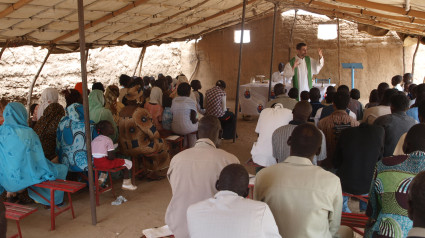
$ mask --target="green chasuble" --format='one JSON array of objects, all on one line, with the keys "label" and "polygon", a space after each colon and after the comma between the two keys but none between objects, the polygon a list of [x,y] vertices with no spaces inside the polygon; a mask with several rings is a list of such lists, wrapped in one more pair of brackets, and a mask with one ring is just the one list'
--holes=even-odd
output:
[{"label": "green chasuble", "polygon": [[[312,81],[311,64],[310,58],[309,56],[305,56],[305,60],[308,72],[308,83],[310,90],[312,87]],[[293,87],[299,89],[298,69],[298,67],[297,66],[294,70],[294,74],[292,82],[293,82]],[[293,67],[295,62],[295,57],[293,57],[290,61],[291,67]]]}]

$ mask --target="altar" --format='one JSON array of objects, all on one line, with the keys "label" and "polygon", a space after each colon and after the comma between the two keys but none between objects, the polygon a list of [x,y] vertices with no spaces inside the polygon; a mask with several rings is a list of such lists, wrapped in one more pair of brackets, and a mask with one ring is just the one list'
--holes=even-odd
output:
[{"label": "altar", "polygon": [[[259,82],[246,84],[240,86],[239,99],[240,113],[244,115],[259,115],[264,108],[268,100],[268,95],[269,85],[266,80],[264,84]],[[325,83],[313,83],[313,87],[319,88],[321,95],[321,101],[324,97],[325,93],[328,86],[335,86],[335,84]],[[273,89],[275,83],[272,83],[271,92],[271,99],[274,99],[275,97]],[[285,86],[286,95],[292,87],[291,83]]]}]

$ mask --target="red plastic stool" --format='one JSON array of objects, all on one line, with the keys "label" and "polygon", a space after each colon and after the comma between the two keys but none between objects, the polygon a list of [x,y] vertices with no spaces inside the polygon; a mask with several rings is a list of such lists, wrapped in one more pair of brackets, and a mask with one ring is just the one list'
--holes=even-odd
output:
[{"label": "red plastic stool", "polygon": [[[369,218],[365,214],[359,213],[348,213],[342,212],[341,221],[341,225],[344,225],[349,227],[355,232],[361,235],[361,236],[365,235],[363,230],[360,230],[365,228]],[[368,196],[356,195],[348,194],[343,192],[343,196],[354,197],[362,201],[367,202],[368,202]]]},{"label": "red plastic stool", "polygon": [[[116,196],[113,187],[113,183],[112,179],[111,172],[118,172],[126,168],[125,166],[121,166],[121,167],[109,169],[95,168],[94,167],[95,179],[95,187],[96,201],[96,205],[99,206],[99,198],[100,194],[101,194],[110,190],[111,190],[114,197],[116,198]],[[108,174],[109,182],[109,186],[105,188],[102,188],[99,183],[99,172],[105,172]]]},{"label": "red plastic stool", "polygon": [[34,208],[26,206],[13,203],[4,202],[4,204],[6,208],[6,218],[8,219],[15,220],[17,225],[18,233],[10,237],[11,238],[15,238],[17,237],[22,238],[22,236],[19,221],[33,213],[37,211],[37,208]]}]

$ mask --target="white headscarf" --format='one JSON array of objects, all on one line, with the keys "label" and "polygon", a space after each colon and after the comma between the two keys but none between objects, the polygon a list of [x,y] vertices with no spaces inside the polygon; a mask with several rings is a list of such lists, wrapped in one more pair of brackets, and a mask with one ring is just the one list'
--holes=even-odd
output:
[{"label": "white headscarf", "polygon": [[41,118],[45,109],[52,103],[57,103],[58,101],[58,93],[57,89],[53,88],[48,88],[44,90],[41,95],[40,104],[38,107],[37,114],[37,119]]}]

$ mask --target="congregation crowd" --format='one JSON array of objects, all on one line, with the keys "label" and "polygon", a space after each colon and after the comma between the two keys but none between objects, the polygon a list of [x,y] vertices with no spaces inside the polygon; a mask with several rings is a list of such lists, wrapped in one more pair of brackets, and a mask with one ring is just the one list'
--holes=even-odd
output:
[{"label": "congregation crowd", "polygon": [[[425,107],[425,84],[413,85],[411,73],[392,77],[392,86],[382,83],[370,93],[369,103],[364,106],[359,102],[360,92],[344,85],[328,87],[323,102],[318,88],[300,92],[293,87],[287,96],[285,85],[279,83],[274,86],[275,97],[260,114],[255,131],[259,135],[251,150],[252,162],[256,167],[255,182],[252,187],[252,199],[248,199],[250,175],[237,157],[219,148],[222,139],[231,139],[236,133],[234,126],[235,116],[226,107],[226,83],[220,80],[203,95],[199,90],[203,87],[198,79],[190,82],[183,74],[174,78],[160,74],[157,78],[120,76],[120,86],[94,83],[89,94],[90,135],[85,130],[81,83],[61,92],[53,88],[44,89],[39,104],[31,105],[30,116],[22,103],[2,101],[0,135],[0,191],[6,201],[26,204],[33,201],[49,206],[38,194],[50,198],[48,190],[32,186],[43,181],[69,178],[72,173],[88,173],[86,139],[91,138],[93,165],[98,168],[114,168],[124,166],[122,189],[137,190],[129,175],[135,157],[143,156],[141,165],[147,170],[147,179],[156,180],[168,177],[173,194],[165,215],[165,222],[176,237],[352,237],[351,229],[341,226],[341,213],[351,213],[348,203],[351,194],[369,196],[369,203],[359,202],[359,210],[367,214],[369,221],[365,229],[365,237],[425,237]],[[170,146],[166,138],[172,134],[182,136],[185,149],[170,158]],[[5,230],[4,209],[0,201],[0,230]],[[63,192],[56,191],[55,204],[63,204]],[[59,103],[60,93],[65,97],[66,108]],[[99,175],[99,182],[105,186],[106,174]]]}]

